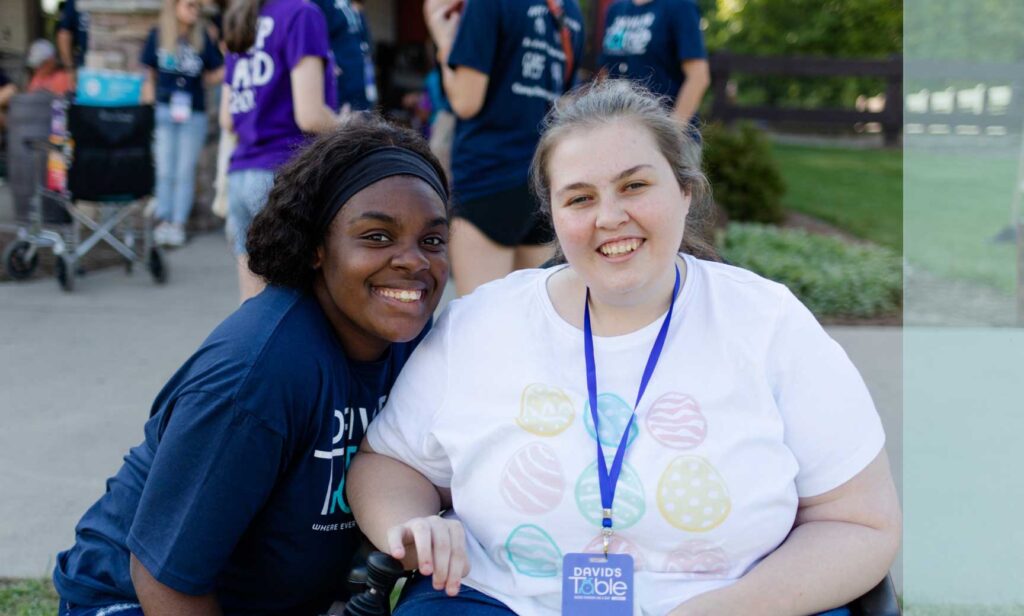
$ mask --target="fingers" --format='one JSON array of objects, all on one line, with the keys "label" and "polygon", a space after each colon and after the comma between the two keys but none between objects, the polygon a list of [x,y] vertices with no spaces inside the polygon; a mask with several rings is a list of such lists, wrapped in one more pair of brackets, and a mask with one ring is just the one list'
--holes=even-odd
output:
[{"label": "fingers", "polygon": [[451,555],[451,545],[450,532],[445,520],[437,516],[430,518],[431,531],[433,540],[434,563],[433,580],[433,586],[435,590],[443,590],[447,583],[449,571],[449,562]]},{"label": "fingers", "polygon": [[387,532],[387,542],[390,555],[395,559],[400,560],[404,558],[406,554],[405,546],[406,532],[406,528],[404,524],[390,528]]},{"label": "fingers", "polygon": [[446,593],[450,596],[455,596],[459,593],[461,579],[469,574],[469,563],[465,548],[465,534],[460,522],[453,521],[449,526],[450,536],[451,554],[448,565],[448,575],[445,587]]},{"label": "fingers", "polygon": [[447,520],[437,516],[431,516],[427,518],[416,518],[390,529],[387,534],[388,546],[393,557],[400,559],[406,557],[406,546],[412,543],[416,548],[417,566],[421,575],[432,576],[432,584],[435,590],[444,590],[449,596],[454,596],[459,592],[461,581],[469,572],[469,564],[466,552],[465,533],[460,521]]},{"label": "fingers", "polygon": [[433,557],[432,547],[431,526],[428,518],[416,518],[406,523],[410,533],[417,552],[417,568],[422,575],[432,575],[434,567],[432,559]]}]

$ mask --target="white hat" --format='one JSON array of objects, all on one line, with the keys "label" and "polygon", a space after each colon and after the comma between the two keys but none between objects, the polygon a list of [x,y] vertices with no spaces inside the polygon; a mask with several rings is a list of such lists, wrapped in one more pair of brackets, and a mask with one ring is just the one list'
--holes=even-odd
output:
[{"label": "white hat", "polygon": [[38,39],[31,44],[27,58],[26,63],[29,68],[36,69],[48,60],[56,56],[56,51],[53,44],[49,41],[44,39]]}]

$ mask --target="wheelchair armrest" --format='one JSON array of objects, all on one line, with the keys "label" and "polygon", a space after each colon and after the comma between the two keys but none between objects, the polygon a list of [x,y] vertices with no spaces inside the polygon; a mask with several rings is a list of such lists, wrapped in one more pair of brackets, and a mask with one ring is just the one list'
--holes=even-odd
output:
[{"label": "wheelchair armrest", "polygon": [[902,613],[891,576],[887,575],[881,582],[865,594],[848,605],[853,616],[901,616]]}]

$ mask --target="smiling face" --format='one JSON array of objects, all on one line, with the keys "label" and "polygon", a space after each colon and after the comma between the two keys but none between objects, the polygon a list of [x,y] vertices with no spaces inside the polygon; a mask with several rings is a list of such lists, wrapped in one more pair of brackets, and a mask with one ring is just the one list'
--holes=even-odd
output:
[{"label": "smiling face", "polygon": [[407,342],[419,334],[437,306],[447,280],[449,265],[447,253],[448,227],[445,204],[426,182],[411,176],[392,176],[370,185],[355,195],[341,208],[329,227],[324,243],[317,251],[314,265],[318,270],[314,291],[348,355],[355,360],[368,361],[380,357],[391,342]]},{"label": "smiling face", "polygon": [[593,300],[612,305],[627,306],[659,301],[673,281],[675,259],[681,243],[691,198],[680,186],[671,167],[648,130],[635,121],[620,119],[593,128],[577,129],[561,138],[552,150],[547,166],[551,195],[551,218],[563,253],[572,269],[590,289]]}]

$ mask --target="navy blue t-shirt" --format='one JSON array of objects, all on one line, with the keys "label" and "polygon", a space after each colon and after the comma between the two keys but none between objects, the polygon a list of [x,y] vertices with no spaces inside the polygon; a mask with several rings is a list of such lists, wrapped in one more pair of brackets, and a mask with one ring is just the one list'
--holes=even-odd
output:
[{"label": "navy blue t-shirt", "polygon": [[631,0],[620,0],[609,7],[606,17],[599,65],[607,70],[609,77],[622,77],[642,82],[656,94],[669,97],[674,102],[685,79],[681,66],[684,60],[705,58],[707,55],[700,26],[700,13],[695,0],[654,0],[638,6]]},{"label": "navy blue t-shirt", "polygon": [[88,49],[89,13],[76,11],[75,0],[66,0],[63,11],[58,22],[57,30],[66,30],[72,33],[72,52],[75,68],[83,65],[85,55]]},{"label": "navy blue t-shirt", "polygon": [[[452,154],[452,168],[454,195],[457,201],[466,202],[526,184],[529,165],[540,136],[540,123],[554,101],[574,84],[574,75],[564,75],[565,59],[559,30],[545,0],[471,0],[465,3],[460,25],[447,63],[453,68],[465,66],[487,74],[489,78],[483,107],[475,117],[457,121]],[[581,61],[584,37],[581,12],[576,0],[564,0],[565,21],[571,30],[574,54],[574,74]]]},{"label": "navy blue t-shirt", "polygon": [[205,92],[202,76],[205,71],[215,70],[224,64],[223,56],[217,46],[203,28],[203,50],[197,51],[187,42],[179,42],[176,52],[172,53],[159,48],[159,34],[157,28],[153,28],[146,39],[140,59],[141,64],[157,70],[156,91],[156,102],[164,104],[169,103],[172,93],[176,91],[184,91],[191,95],[192,109],[198,111],[205,111]]},{"label": "navy blue t-shirt", "polygon": [[349,565],[360,537],[344,494],[347,468],[362,439],[367,425],[381,408],[399,370],[423,335],[409,343],[392,345],[384,358],[371,364],[348,361],[317,301],[309,294],[271,286],[224,321],[158,394],[145,429],[145,441],[128,452],[118,473],[107,482],[107,493],[87,511],[76,528],[76,545],[58,555],[53,581],[63,600],[91,607],[136,599],[129,572],[129,554],[134,553],[155,579],[183,593],[199,595],[215,591],[226,614],[317,614],[345,593],[343,572]]},{"label": "navy blue t-shirt", "polygon": [[[338,103],[339,108],[347,103],[353,111],[370,109],[376,102],[375,83],[372,92],[372,101],[367,92],[367,62],[372,68],[372,55],[365,20],[362,14],[351,6],[348,0],[314,0],[324,14],[327,22],[330,45],[340,72],[337,79]],[[369,79],[374,77],[371,72]]]}]

